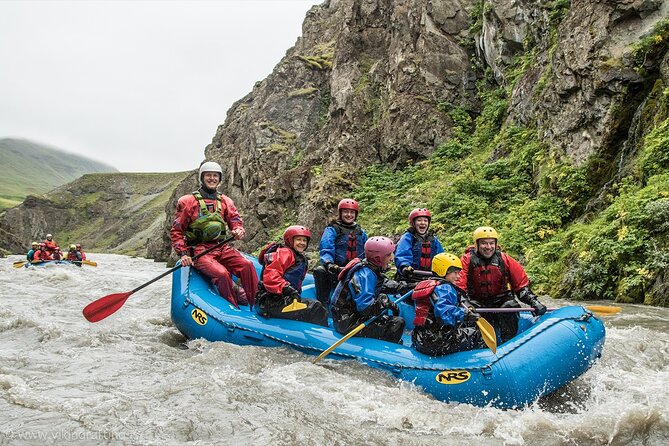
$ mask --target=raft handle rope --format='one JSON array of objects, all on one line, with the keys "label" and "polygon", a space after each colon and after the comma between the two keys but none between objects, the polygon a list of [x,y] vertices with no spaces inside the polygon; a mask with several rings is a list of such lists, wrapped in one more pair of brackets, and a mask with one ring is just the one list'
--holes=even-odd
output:
[{"label": "raft handle rope", "polygon": [[[485,374],[491,370],[493,365],[500,361],[505,357],[528,342],[539,334],[564,321],[572,320],[579,321],[586,321],[593,317],[592,312],[586,310],[582,315],[557,318],[541,323],[545,325],[521,341],[516,342],[514,346],[502,354],[497,354],[494,359],[485,365],[476,367],[459,367],[458,370],[476,371],[480,371]],[[286,345],[292,346],[299,350],[312,350],[320,353],[322,349],[295,343],[282,338],[271,335],[262,331],[240,326],[230,322],[225,321],[215,315],[211,314],[200,307],[189,297],[186,296],[184,306],[191,305],[203,312],[226,327],[231,332],[237,330],[255,333],[270,339]],[[393,374],[399,374],[403,370],[417,370],[438,371],[443,370],[443,367],[436,367],[414,366],[397,363],[391,363],[379,360],[337,352],[336,355],[366,362],[371,362],[387,367]]]}]

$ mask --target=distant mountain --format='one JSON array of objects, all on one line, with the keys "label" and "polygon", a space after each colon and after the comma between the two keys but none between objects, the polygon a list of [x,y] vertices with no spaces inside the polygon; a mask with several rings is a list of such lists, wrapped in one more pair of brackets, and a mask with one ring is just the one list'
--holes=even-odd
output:
[{"label": "distant mountain", "polygon": [[19,206],[0,212],[0,253],[24,253],[32,240],[43,240],[47,232],[52,234],[61,247],[80,242],[87,251],[147,256],[152,254],[151,245],[164,243],[164,238],[168,236],[166,225],[168,203],[174,195],[180,196],[197,188],[196,171],[169,173],[116,173],[86,174],[77,179],[40,196],[28,196]]},{"label": "distant mountain", "polygon": [[87,173],[102,173],[119,172],[115,168],[79,155],[71,154],[55,148],[21,139],[4,138],[0,140],[0,203],[0,209],[16,206],[23,201],[26,196],[31,195],[39,196],[57,187],[70,182]]}]

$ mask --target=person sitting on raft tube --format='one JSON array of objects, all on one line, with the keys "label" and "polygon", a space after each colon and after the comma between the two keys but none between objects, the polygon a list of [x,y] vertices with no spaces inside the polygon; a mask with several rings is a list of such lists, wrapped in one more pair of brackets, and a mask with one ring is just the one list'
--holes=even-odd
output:
[{"label": "person sitting on raft tube", "polygon": [[410,227],[406,231],[399,240],[395,254],[395,264],[397,268],[396,280],[400,280],[412,283],[422,280],[413,274],[413,270],[427,271],[431,271],[431,263],[434,256],[445,251],[437,237],[429,229],[431,221],[431,214],[429,210],[424,208],[416,208],[411,211],[408,217]]},{"label": "person sitting on raft tube", "polygon": [[82,250],[81,245],[80,243],[76,243],[76,249],[79,254],[80,254],[81,258],[81,260],[86,260],[86,255],[84,251]]},{"label": "person sitting on raft tube", "polygon": [[[395,244],[387,237],[372,237],[364,244],[365,259],[353,259],[341,272],[339,276],[340,281],[332,297],[332,315],[335,329],[342,334],[346,334],[371,318],[389,309],[393,315],[384,314],[356,334],[356,336],[375,338],[400,344],[405,324],[404,318],[399,317],[399,309],[396,303],[390,301],[387,295],[382,292],[387,290],[383,287],[389,281],[384,275],[393,259]],[[393,287],[397,285],[393,281]]]},{"label": "person sitting on raft tube", "polygon": [[37,251],[39,248],[39,243],[34,241],[33,241],[31,245],[31,249],[28,252],[26,256],[26,257],[29,262],[33,260],[35,251]]},{"label": "person sitting on raft tube", "polygon": [[55,241],[52,234],[47,234],[45,242],[45,248],[49,253],[53,260],[60,260],[62,256],[62,251]]},{"label": "person sitting on raft tube", "polygon": [[[546,311],[546,306],[541,303],[529,287],[529,280],[525,271],[518,261],[502,251],[498,244],[499,235],[493,227],[478,227],[473,234],[474,245],[468,247],[461,258],[462,270],[456,283],[458,287],[466,291],[470,302],[476,307],[511,308],[521,307],[515,298],[535,309],[535,315],[543,315]],[[509,340],[517,334],[519,317],[518,313],[486,313],[483,317],[492,324],[501,336],[501,343]]]},{"label": "person sitting on raft tube", "polygon": [[359,210],[358,202],[349,198],[343,198],[338,205],[338,218],[330,223],[325,229],[321,238],[319,247],[320,257],[320,264],[314,268],[313,273],[317,297],[320,302],[327,308],[329,304],[331,290],[336,286],[339,272],[348,262],[355,258],[364,258],[364,245],[368,238],[366,233],[356,221]]},{"label": "person sitting on raft tube", "polygon": [[76,245],[72,244],[71,244],[68,251],[67,255],[66,260],[73,262],[78,262],[74,264],[78,265],[77,266],[81,267],[81,264],[82,258],[80,254],[76,249]]},{"label": "person sitting on raft tube", "polygon": [[[217,192],[217,188],[223,179],[221,166],[214,162],[205,162],[199,167],[199,189],[180,198],[177,203],[175,215],[170,233],[173,249],[179,255],[182,266],[195,266],[202,274],[211,279],[221,296],[235,305],[253,305],[258,285],[258,281],[254,265],[237,250],[226,244],[220,246],[193,262],[191,257],[215,245],[224,238],[226,224],[237,241],[245,236],[243,221],[233,202],[229,197]],[[231,272],[241,280],[242,288],[232,283]]]},{"label": "person sitting on raft tube", "polygon": [[259,259],[263,265],[255,309],[259,315],[269,318],[279,318],[307,322],[327,327],[328,311],[318,300],[305,299],[300,296],[301,286],[308,269],[308,261],[304,254],[311,238],[311,232],[304,226],[295,225],[287,228],[283,234],[283,244],[273,244],[272,249],[262,250]]},{"label": "person sitting on raft tube", "polygon": [[54,260],[50,253],[46,248],[46,244],[42,242],[42,243],[39,244],[39,248],[38,250],[34,252],[33,257],[32,263],[36,263],[46,261]]},{"label": "person sitting on raft tube", "polygon": [[412,295],[415,305],[414,329],[412,335],[412,344],[417,351],[432,356],[439,356],[461,351],[485,348],[485,344],[479,331],[475,324],[480,316],[471,309],[462,306],[465,293],[455,285],[458,275],[462,268],[462,264],[459,258],[453,254],[439,253],[432,260],[432,271],[439,279],[434,279],[422,281],[417,284]]}]

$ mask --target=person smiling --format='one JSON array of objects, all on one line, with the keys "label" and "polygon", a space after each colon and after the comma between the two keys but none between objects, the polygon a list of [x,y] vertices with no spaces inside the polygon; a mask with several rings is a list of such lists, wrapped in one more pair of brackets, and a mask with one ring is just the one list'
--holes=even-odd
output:
[{"label": "person smiling", "polygon": [[414,270],[427,271],[431,271],[431,266],[432,260],[437,254],[445,252],[438,238],[429,230],[432,216],[431,212],[425,208],[415,208],[409,214],[408,219],[410,226],[399,240],[395,254],[395,264],[397,268],[396,280],[400,280],[408,282],[416,282],[423,279],[413,275]]},{"label": "person smiling", "polygon": [[274,243],[260,252],[259,259],[263,265],[255,309],[259,315],[269,318],[277,318],[294,320],[312,323],[327,327],[328,310],[317,300],[305,299],[300,296],[302,282],[307,273],[308,261],[304,254],[311,238],[311,232],[305,226],[294,225],[287,228],[283,234],[283,244]]},{"label": "person smiling", "polygon": [[[476,228],[473,234],[474,245],[467,248],[465,254],[461,257],[462,269],[456,283],[457,287],[466,291],[469,301],[474,307],[509,308],[516,308],[520,307],[515,297],[534,308],[536,315],[543,315],[547,309],[530,289],[528,276],[518,261],[502,251],[498,244],[499,235],[495,229],[487,226]],[[502,343],[517,335],[519,313],[486,313],[483,317],[489,321],[500,334]]]},{"label": "person smiling", "polygon": [[330,293],[336,285],[339,272],[350,261],[356,258],[364,259],[364,245],[368,238],[367,234],[356,221],[359,210],[358,202],[349,198],[343,198],[338,205],[338,218],[334,220],[325,228],[319,244],[320,258],[320,264],[313,271],[316,291],[318,300],[327,308],[329,304]]},{"label": "person smiling", "polygon": [[[195,261],[191,258],[213,246],[225,238],[226,225],[237,240],[242,239],[245,235],[242,219],[232,199],[216,191],[223,178],[222,168],[218,163],[209,161],[202,164],[199,170],[199,177],[200,188],[196,191],[181,197],[178,201],[172,227],[170,233],[173,248],[179,257],[182,266],[193,266],[210,279],[221,295],[235,306],[239,304],[253,306],[258,282],[253,263],[247,259],[237,250],[225,244],[218,247]],[[231,272],[239,278],[242,288],[232,282]]]}]

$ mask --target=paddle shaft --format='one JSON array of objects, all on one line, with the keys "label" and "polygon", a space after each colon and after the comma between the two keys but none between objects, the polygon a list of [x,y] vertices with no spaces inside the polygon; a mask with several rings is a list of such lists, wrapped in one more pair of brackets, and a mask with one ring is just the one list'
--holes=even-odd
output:
[{"label": "paddle shaft", "polygon": [[[386,312],[384,310],[353,329],[346,335],[320,354],[319,356],[312,361],[313,365],[317,363],[331,352],[337,347],[345,342],[367,326],[373,322]],[[413,289],[393,302],[395,303],[399,303],[407,298],[413,294]]]},{"label": "paddle shaft", "polygon": [[[584,308],[598,315],[603,316],[611,316],[619,313],[622,309],[621,307],[613,306],[584,306]],[[531,308],[476,308],[476,311],[480,313],[507,313],[530,312],[535,312],[535,309]],[[548,308],[547,311],[554,311],[559,308]]]},{"label": "paddle shaft", "polygon": [[[536,310],[533,308],[526,308],[475,308],[475,311],[479,313],[507,313],[528,312],[533,312]],[[546,311],[553,311],[558,308],[550,308]]]},{"label": "paddle shaft", "polygon": [[[97,322],[109,316],[121,308],[126,301],[131,295],[182,267],[184,265],[179,264],[163,273],[151,280],[137,287],[131,291],[123,293],[116,293],[105,296],[90,303],[83,310],[83,314],[86,319],[91,322]],[[193,257],[194,260],[233,240],[235,237],[233,236],[216,244]]]}]

